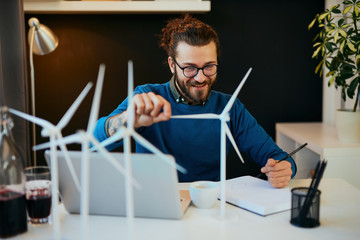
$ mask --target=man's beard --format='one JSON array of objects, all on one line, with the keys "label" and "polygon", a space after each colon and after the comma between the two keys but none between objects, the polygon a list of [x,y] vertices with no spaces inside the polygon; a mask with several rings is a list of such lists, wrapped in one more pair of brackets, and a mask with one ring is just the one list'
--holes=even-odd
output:
[{"label": "man's beard", "polygon": [[175,68],[174,79],[176,84],[180,89],[182,94],[183,93],[184,94],[186,98],[190,99],[191,103],[195,105],[202,104],[207,101],[208,98],[210,94],[212,88],[216,80],[216,78],[209,80],[206,81],[206,84],[209,86],[206,91],[207,91],[205,95],[203,95],[203,91],[199,91],[194,94],[192,94],[187,90],[192,86],[190,85],[199,84],[196,80],[193,79],[185,83],[179,81],[176,69]]}]

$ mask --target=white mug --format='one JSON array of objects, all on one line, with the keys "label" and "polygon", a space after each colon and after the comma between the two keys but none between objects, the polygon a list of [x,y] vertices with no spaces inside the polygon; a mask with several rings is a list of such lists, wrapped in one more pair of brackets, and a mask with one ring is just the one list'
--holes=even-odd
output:
[{"label": "white mug", "polygon": [[217,200],[219,192],[219,185],[217,182],[209,181],[195,181],[197,182],[192,182],[189,187],[189,190],[191,199],[196,207],[201,208],[210,208],[214,206]]}]

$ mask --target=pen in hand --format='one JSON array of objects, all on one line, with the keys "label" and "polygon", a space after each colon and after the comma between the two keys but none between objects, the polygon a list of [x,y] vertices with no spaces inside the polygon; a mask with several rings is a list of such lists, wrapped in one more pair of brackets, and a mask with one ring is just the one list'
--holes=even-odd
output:
[{"label": "pen in hand", "polygon": [[[299,151],[305,147],[308,143],[306,143],[302,145],[290,153],[280,160],[276,161],[279,162],[283,161],[292,156]],[[266,177],[265,173],[261,173],[257,175],[257,178],[264,179],[265,181]]]}]

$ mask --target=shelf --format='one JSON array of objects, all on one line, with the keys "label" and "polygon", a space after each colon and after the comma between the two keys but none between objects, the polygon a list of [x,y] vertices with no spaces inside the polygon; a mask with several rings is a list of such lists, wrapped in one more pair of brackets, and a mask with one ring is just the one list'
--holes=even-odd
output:
[{"label": "shelf", "polygon": [[180,0],[176,1],[166,1],[162,0],[152,1],[73,1],[51,0],[24,0],[24,13],[49,14],[76,14],[83,13],[81,14],[102,13],[183,13],[181,12],[200,13],[209,12],[211,8],[211,2],[209,1]]},{"label": "shelf", "polygon": [[348,143],[340,142],[337,137],[336,129],[334,125],[321,123],[277,123],[276,126],[277,132],[284,134],[290,138],[297,142],[302,143],[308,142],[309,145],[306,147],[318,154],[323,158],[330,156],[360,156],[360,143]]},{"label": "shelf", "polygon": [[329,162],[323,177],[330,178],[342,178],[359,188],[360,188],[360,178],[358,174],[358,170],[360,167],[360,143],[346,143],[338,141],[336,128],[334,125],[322,123],[276,123],[276,142],[282,149],[288,152],[292,151],[307,141],[308,144],[305,148],[293,156],[298,168],[298,171],[295,178],[307,178],[311,177],[313,171],[318,161],[325,159]]}]

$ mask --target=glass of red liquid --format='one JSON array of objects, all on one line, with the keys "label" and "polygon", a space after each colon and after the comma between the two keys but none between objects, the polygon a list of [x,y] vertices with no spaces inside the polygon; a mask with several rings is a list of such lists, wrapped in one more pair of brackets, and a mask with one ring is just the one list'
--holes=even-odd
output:
[{"label": "glass of red liquid", "polygon": [[46,166],[37,166],[35,167],[31,167],[25,168],[26,184],[26,201],[29,223],[36,224],[41,224],[50,222],[51,204],[51,180],[50,169]]}]

